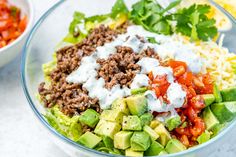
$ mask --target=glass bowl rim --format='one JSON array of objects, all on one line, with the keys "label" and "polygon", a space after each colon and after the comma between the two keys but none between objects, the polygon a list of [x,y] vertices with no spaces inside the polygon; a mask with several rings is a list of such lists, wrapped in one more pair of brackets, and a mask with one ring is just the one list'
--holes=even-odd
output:
[{"label": "glass bowl rim", "polygon": [[[64,136],[58,132],[51,126],[37,109],[33,101],[30,96],[26,82],[26,62],[27,50],[35,33],[37,30],[48,16],[58,7],[63,4],[67,0],[61,0],[55,4],[44,13],[35,24],[31,30],[29,36],[28,36],[22,51],[20,71],[21,73],[21,84],[25,95],[30,106],[34,113],[43,125],[46,128],[55,136],[64,142],[65,142],[74,147],[82,151],[90,152],[94,154],[105,156],[112,156],[121,157],[121,155],[117,155],[106,153],[101,152],[93,149],[88,148],[77,143]],[[162,157],[171,157],[187,155],[187,154],[198,151],[207,146],[217,141],[221,138],[231,129],[236,125],[236,120],[232,122],[215,137],[205,143],[196,146],[181,152],[172,154],[165,155]],[[222,12],[222,8],[218,8],[221,10]],[[226,14],[224,10],[223,12]]]}]

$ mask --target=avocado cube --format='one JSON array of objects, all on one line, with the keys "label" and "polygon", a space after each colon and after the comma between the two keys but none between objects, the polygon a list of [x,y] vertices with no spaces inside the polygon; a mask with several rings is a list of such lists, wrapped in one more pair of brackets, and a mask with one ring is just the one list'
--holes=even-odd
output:
[{"label": "avocado cube", "polygon": [[227,101],[236,101],[236,88],[234,87],[235,88],[230,88],[221,90],[221,92],[222,98],[224,102]]},{"label": "avocado cube", "polygon": [[69,127],[68,131],[68,135],[67,135],[70,139],[74,141],[78,141],[80,136],[82,135],[82,127],[80,123],[79,124],[78,119],[79,117],[77,116],[75,116],[71,118],[71,125]]},{"label": "avocado cube", "polygon": [[159,124],[154,130],[159,136],[158,141],[159,142],[160,142],[164,147],[167,143],[171,138],[170,134],[169,133],[163,124]]},{"label": "avocado cube", "polygon": [[150,127],[146,125],[143,127],[143,129],[144,131],[149,134],[149,135],[152,139],[153,140],[157,140],[159,137],[159,135]]},{"label": "avocado cube", "polygon": [[182,123],[181,120],[180,116],[177,115],[177,116],[169,118],[165,121],[166,127],[167,127],[169,131],[171,131],[176,128]]},{"label": "avocado cube", "polygon": [[124,98],[120,98],[116,99],[112,104],[112,108],[111,106],[112,110],[118,110],[127,115],[130,114],[129,111],[128,107]]},{"label": "avocado cube", "polygon": [[232,101],[234,102],[229,102],[215,103],[211,105],[211,109],[214,114],[220,122],[220,123],[229,122],[235,117],[236,111],[236,101]]},{"label": "avocado cube", "polygon": [[150,126],[153,130],[154,129],[160,124],[161,124],[161,122],[155,119],[151,121]]},{"label": "avocado cube", "polygon": [[124,150],[130,147],[130,139],[133,133],[134,132],[125,131],[121,131],[117,133],[116,133],[114,137],[114,146],[115,148]]},{"label": "avocado cube", "polygon": [[114,148],[114,144],[112,143],[114,143],[112,139],[111,138],[107,136],[103,136],[102,139],[103,142],[105,146],[106,147],[111,149]]},{"label": "avocado cube", "polygon": [[79,138],[78,143],[79,143],[89,148],[93,148],[103,139],[90,132],[87,132],[84,134]]},{"label": "avocado cube", "polygon": [[215,98],[215,102],[220,103],[218,102],[222,102],[222,98],[221,93],[217,85],[215,84],[214,83],[213,89],[213,93]]},{"label": "avocado cube", "polygon": [[219,124],[219,121],[218,120],[212,112],[210,108],[211,107],[206,107],[203,112],[203,120],[206,125],[206,129],[209,130],[210,130],[215,127],[215,126]]},{"label": "avocado cube", "polygon": [[127,130],[138,131],[142,130],[142,127],[141,122],[138,116],[125,116],[123,117],[122,128],[123,130]]},{"label": "avocado cube", "polygon": [[88,109],[84,112],[83,112],[79,118],[79,121],[83,124],[85,124],[92,128],[94,128],[96,124],[97,124],[99,120],[99,115],[100,117],[99,112],[98,114],[95,110],[91,109]]},{"label": "avocado cube", "polygon": [[144,153],[145,156],[154,156],[159,155],[160,152],[164,150],[164,147],[159,143],[155,141],[154,142],[153,140],[151,145]]},{"label": "avocado cube", "polygon": [[112,139],[114,139],[114,135],[118,132],[120,131],[121,127],[121,125],[119,123],[106,121],[104,120],[100,120],[96,127],[94,131],[95,133],[101,136],[107,136],[111,138]]},{"label": "avocado cube", "polygon": [[211,138],[216,137],[214,136],[218,135],[219,132],[225,127],[226,123],[222,124],[218,124],[214,126],[211,130],[212,133]]},{"label": "avocado cube", "polygon": [[143,95],[136,95],[128,97],[125,99],[128,106],[129,110],[132,115],[136,115],[140,116],[146,112],[147,110],[147,100],[145,96]]},{"label": "avocado cube", "polygon": [[130,157],[143,157],[143,152],[138,151],[134,151],[131,149],[126,149],[125,152],[125,156]]},{"label": "avocado cube", "polygon": [[166,146],[165,150],[169,153],[175,153],[186,150],[186,148],[181,142],[176,139],[173,139],[169,140],[169,141]]},{"label": "avocado cube", "polygon": [[146,113],[142,115],[141,114],[140,118],[142,126],[146,125],[150,125],[151,122],[153,118],[153,115],[150,113]]},{"label": "avocado cube", "polygon": [[206,107],[210,105],[215,102],[215,96],[212,94],[202,94],[204,95],[200,95],[202,96],[204,100],[205,106]]},{"label": "avocado cube", "polygon": [[134,132],[132,136],[130,142],[131,140],[131,149],[134,151],[145,151],[149,148],[151,144],[151,140],[149,135],[145,132]]},{"label": "avocado cube", "polygon": [[168,153],[164,150],[162,151],[158,154],[159,156],[163,155],[167,155]]},{"label": "avocado cube", "polygon": [[104,110],[101,114],[100,119],[103,119],[109,121],[120,123],[122,123],[124,114],[120,111],[118,110]]},{"label": "avocado cube", "polygon": [[201,144],[207,142],[209,139],[210,141],[211,135],[211,133],[210,132],[206,130],[206,131],[201,134],[197,139],[198,143]]}]

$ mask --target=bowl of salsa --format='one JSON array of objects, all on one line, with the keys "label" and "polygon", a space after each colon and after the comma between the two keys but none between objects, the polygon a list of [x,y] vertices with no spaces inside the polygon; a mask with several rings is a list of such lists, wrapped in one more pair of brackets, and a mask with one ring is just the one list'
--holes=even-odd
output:
[{"label": "bowl of salsa", "polygon": [[29,0],[1,0],[0,3],[0,67],[1,67],[9,62],[16,57],[16,55],[20,52],[26,37],[31,28],[33,24],[33,11],[32,2]]}]

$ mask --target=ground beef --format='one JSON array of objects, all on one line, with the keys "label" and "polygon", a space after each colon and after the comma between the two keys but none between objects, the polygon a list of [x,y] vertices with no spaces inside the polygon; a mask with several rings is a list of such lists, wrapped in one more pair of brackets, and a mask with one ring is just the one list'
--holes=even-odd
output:
[{"label": "ground beef", "polygon": [[[55,69],[50,73],[51,82],[49,83],[42,82],[39,86],[38,90],[40,97],[43,102],[45,106],[50,108],[56,104],[59,106],[61,111],[67,115],[72,116],[80,113],[84,111],[88,108],[94,108],[97,112],[101,112],[101,110],[97,98],[93,99],[88,96],[88,91],[82,88],[82,85],[79,84],[69,83],[66,81],[66,77],[80,66],[80,62],[83,57],[89,55],[95,51],[96,47],[104,45],[105,43],[113,41],[116,36],[120,33],[124,33],[127,27],[127,23],[119,29],[115,31],[108,28],[102,25],[98,28],[94,29],[87,38],[82,41],[82,42],[72,46],[65,47],[61,49],[56,52],[57,60],[57,65]],[[132,49],[128,47],[117,46],[117,53],[111,55],[108,59],[104,60],[101,59],[97,61],[102,67],[98,70],[98,77],[101,77],[105,79],[106,84],[105,86],[109,89],[115,85],[120,83],[123,87],[125,86],[129,87],[136,73],[140,71],[140,66],[136,64],[140,59],[146,56],[154,58],[159,59],[159,58],[153,49],[148,49],[139,54],[134,53]]]},{"label": "ground beef", "polygon": [[39,86],[38,90],[40,95],[40,97],[46,107],[51,107],[56,104],[60,106],[61,111],[67,115],[71,115],[78,114],[84,111],[88,108],[92,108],[99,112],[100,112],[100,108],[97,99],[93,99],[88,96],[88,92],[84,89],[83,89],[81,85],[77,84],[70,84],[66,82],[66,78],[70,73],[78,68],[82,57],[90,55],[91,53],[95,51],[96,47],[101,46],[108,42],[110,42],[117,36],[117,32],[106,27],[102,25],[100,27],[93,30],[89,36],[80,43],[75,45],[63,48],[56,52],[57,58],[57,64],[56,68],[52,71],[50,75],[51,81],[50,85],[46,85],[43,81]]},{"label": "ground beef", "polygon": [[140,66],[136,63],[144,57],[150,57],[154,58],[159,59],[158,55],[153,51],[155,50],[148,48],[150,49],[145,50],[139,54],[134,53],[132,49],[130,47],[126,47],[118,46],[117,49],[117,53],[116,53],[112,55],[107,59],[101,59],[97,60],[97,63],[99,63],[101,67],[98,71],[98,78],[101,77],[105,80],[105,87],[109,89],[111,89],[114,85],[119,84],[123,87],[130,87],[131,82],[132,84],[133,79],[138,72],[140,72]]}]

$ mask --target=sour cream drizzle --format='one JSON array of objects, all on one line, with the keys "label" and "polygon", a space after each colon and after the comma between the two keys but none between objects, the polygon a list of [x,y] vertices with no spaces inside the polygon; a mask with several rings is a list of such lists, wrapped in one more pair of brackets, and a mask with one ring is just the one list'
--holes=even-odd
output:
[{"label": "sour cream drizzle", "polygon": [[[80,67],[69,75],[66,79],[67,82],[72,83],[78,83],[83,85],[83,87],[87,89],[90,97],[93,98],[98,97],[100,106],[103,110],[109,108],[112,102],[116,99],[120,97],[125,97],[131,94],[129,88],[121,88],[120,85],[113,86],[111,90],[104,88],[105,82],[103,78],[96,79],[97,71],[101,66],[95,61],[98,59],[106,59],[112,54],[116,53],[116,46],[127,46],[132,48],[135,53],[139,53],[143,50],[149,47],[154,49],[162,59],[170,58],[177,59],[183,61],[187,63],[191,71],[196,72],[200,72],[202,68],[202,62],[201,58],[196,55],[189,46],[185,44],[181,41],[174,40],[174,36],[168,36],[160,35],[146,31],[140,26],[128,26],[127,33],[119,35],[113,42],[107,43],[102,46],[96,48],[95,52],[92,55],[82,58]],[[151,58],[142,58],[137,64],[141,65],[141,70],[140,74],[137,74],[132,83],[131,88],[136,88],[148,85],[148,77],[144,74],[146,74],[152,70],[154,75],[161,75],[166,74],[169,82],[174,83],[173,73],[171,68],[159,66],[158,60]],[[170,101],[179,101],[179,104],[175,104],[176,102],[172,105],[179,107],[182,101],[184,95],[182,91],[174,84],[169,91]],[[167,109],[163,109],[157,108],[152,105],[155,102],[156,104],[158,100],[153,98],[148,100],[149,107],[151,110],[160,112],[163,110],[169,110],[168,105]],[[141,42],[137,35],[144,38],[146,41],[148,37],[153,37],[160,44],[155,44],[146,42],[146,43]],[[180,92],[181,94],[176,97],[181,96],[181,98],[170,97]]]}]

